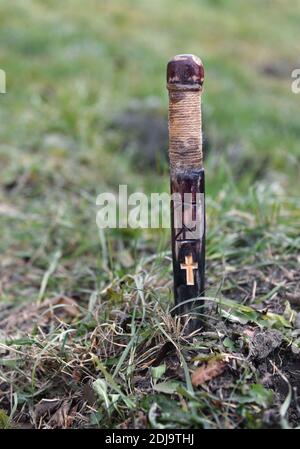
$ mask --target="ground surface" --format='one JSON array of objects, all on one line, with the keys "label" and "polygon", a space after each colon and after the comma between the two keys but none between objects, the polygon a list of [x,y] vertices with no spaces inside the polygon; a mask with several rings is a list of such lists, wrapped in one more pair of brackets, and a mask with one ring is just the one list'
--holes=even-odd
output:
[{"label": "ground surface", "polygon": [[[7,0],[0,5],[0,67],[7,73],[7,94],[0,96],[0,235],[0,427],[59,427],[246,428],[299,426],[300,366],[300,287],[299,138],[299,96],[291,93],[291,71],[300,65],[297,39],[300,15],[299,1],[141,1],[19,1],[13,3]],[[203,103],[207,181],[207,296],[205,307],[199,308],[204,324],[198,334],[185,335],[179,322],[171,317],[172,285],[168,230],[119,230],[100,233],[96,226],[96,195],[104,191],[116,191],[119,184],[128,184],[129,191],[168,192],[165,66],[171,56],[185,51],[201,55],[207,70]]]}]

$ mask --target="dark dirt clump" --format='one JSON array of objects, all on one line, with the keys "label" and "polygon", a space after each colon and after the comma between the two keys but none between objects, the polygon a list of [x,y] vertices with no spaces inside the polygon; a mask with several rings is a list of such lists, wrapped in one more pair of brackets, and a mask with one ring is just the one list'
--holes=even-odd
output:
[{"label": "dark dirt clump", "polygon": [[265,358],[271,354],[275,349],[279,347],[283,339],[282,335],[279,331],[273,330],[268,330],[262,331],[258,330],[254,335],[251,344],[251,353],[252,357],[260,360]]}]

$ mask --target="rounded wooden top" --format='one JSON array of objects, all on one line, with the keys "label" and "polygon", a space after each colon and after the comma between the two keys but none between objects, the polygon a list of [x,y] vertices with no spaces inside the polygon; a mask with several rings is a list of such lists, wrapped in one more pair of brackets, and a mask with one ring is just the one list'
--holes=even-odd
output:
[{"label": "rounded wooden top", "polygon": [[168,63],[167,68],[167,85],[169,89],[184,88],[190,89],[200,90],[203,84],[204,78],[204,68],[201,60],[197,56],[190,54],[183,54],[174,56]]}]

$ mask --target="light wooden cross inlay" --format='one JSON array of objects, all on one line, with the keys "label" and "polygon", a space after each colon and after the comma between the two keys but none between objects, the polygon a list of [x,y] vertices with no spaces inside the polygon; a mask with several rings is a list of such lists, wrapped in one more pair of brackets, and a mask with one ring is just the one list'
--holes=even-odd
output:
[{"label": "light wooden cross inlay", "polygon": [[198,263],[193,262],[193,258],[192,255],[187,255],[189,256],[185,256],[185,263],[180,264],[180,268],[186,270],[186,284],[189,285],[194,285],[194,270],[198,268]]}]

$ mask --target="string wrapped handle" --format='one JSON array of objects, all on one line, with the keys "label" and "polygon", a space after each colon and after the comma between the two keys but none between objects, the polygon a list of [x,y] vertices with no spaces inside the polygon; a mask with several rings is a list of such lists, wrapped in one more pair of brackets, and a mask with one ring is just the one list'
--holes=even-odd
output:
[{"label": "string wrapped handle", "polygon": [[174,56],[169,62],[167,68],[167,86],[169,93],[169,157],[171,170],[176,170],[197,169],[201,168],[203,163],[202,142],[201,99],[201,95],[204,76],[204,70],[202,62],[198,57],[188,54]]}]

